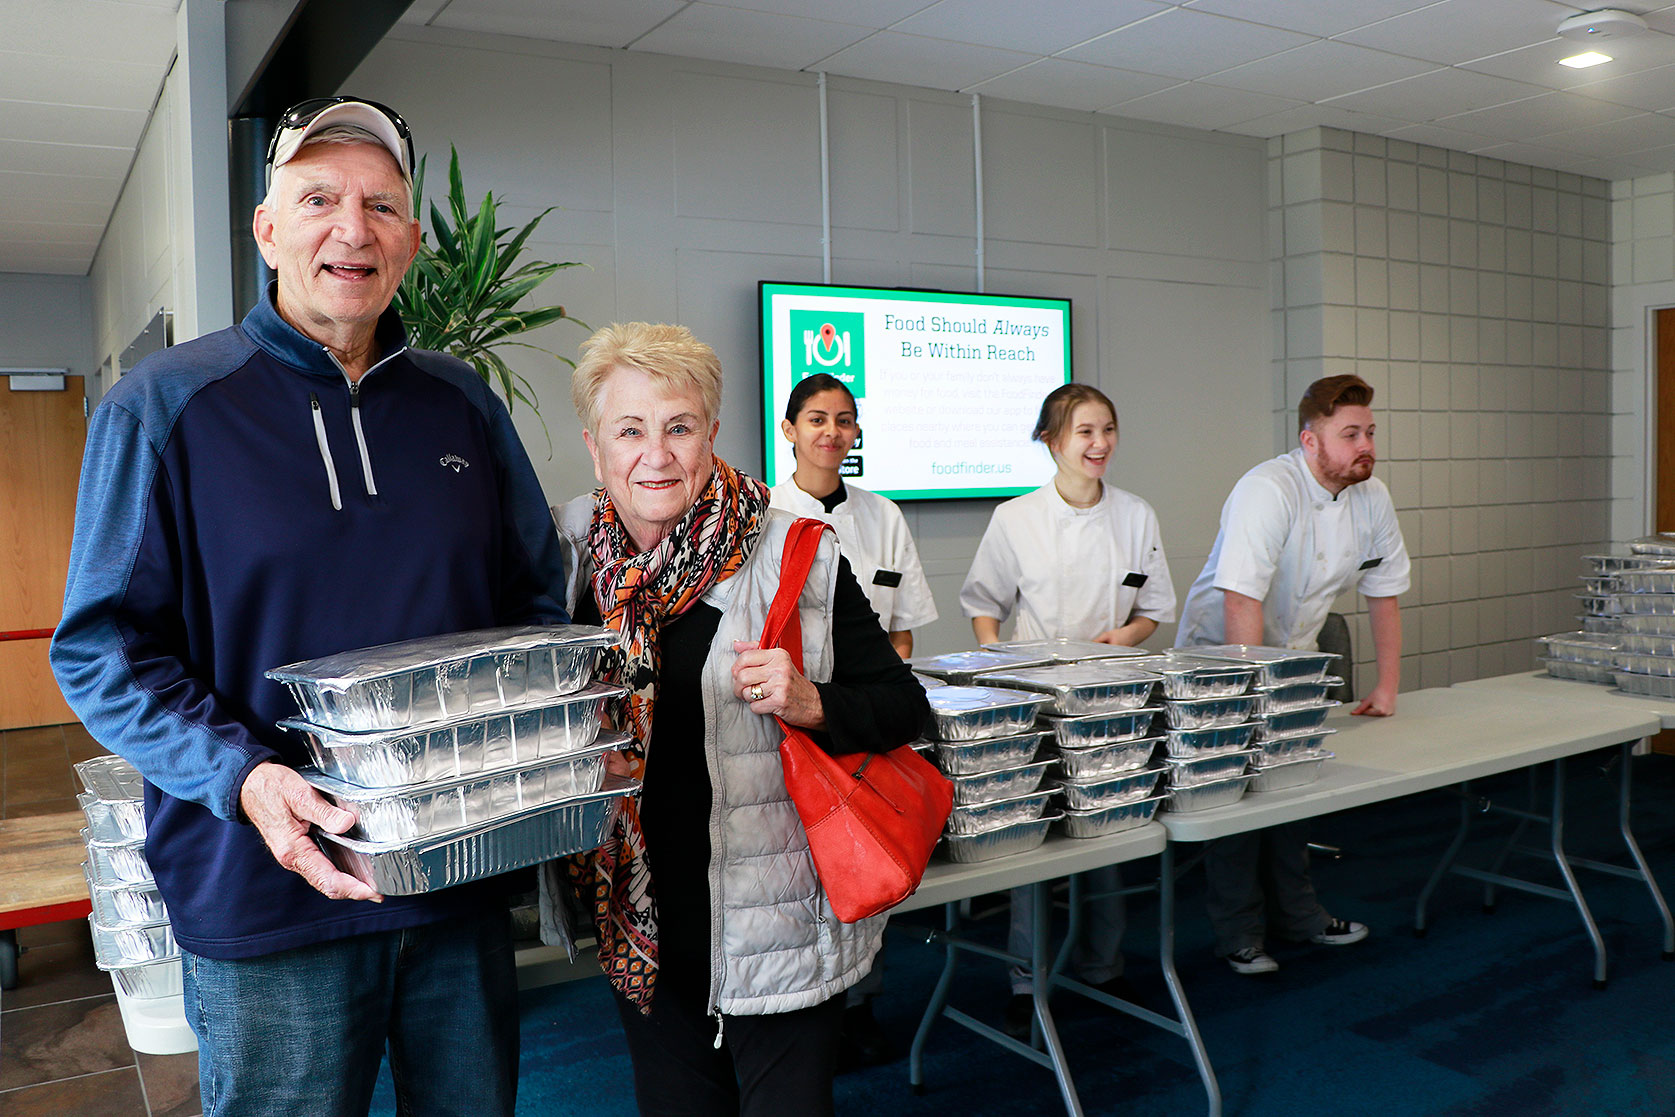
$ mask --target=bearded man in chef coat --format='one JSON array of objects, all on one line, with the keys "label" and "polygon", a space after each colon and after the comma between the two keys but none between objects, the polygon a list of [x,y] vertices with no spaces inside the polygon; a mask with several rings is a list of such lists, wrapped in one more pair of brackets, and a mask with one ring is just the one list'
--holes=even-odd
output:
[{"label": "bearded man in chef coat", "polygon": [[[1312,650],[1335,598],[1354,588],[1366,597],[1376,660],[1376,686],[1352,711],[1356,715],[1391,716],[1396,710],[1402,640],[1398,596],[1410,587],[1410,563],[1387,487],[1372,475],[1375,462],[1373,388],[1356,375],[1338,375],[1311,384],[1299,405],[1299,446],[1248,471],[1235,486],[1221,512],[1219,533],[1205,566],[1188,593],[1178,633],[1177,648],[1231,643]],[[1212,841],[1207,853],[1208,905],[1218,952],[1239,974],[1272,974],[1279,965],[1265,950],[1265,930],[1287,939],[1337,946],[1359,942],[1369,934],[1365,925],[1332,917],[1318,900],[1309,874],[1306,823],[1301,821]]]}]

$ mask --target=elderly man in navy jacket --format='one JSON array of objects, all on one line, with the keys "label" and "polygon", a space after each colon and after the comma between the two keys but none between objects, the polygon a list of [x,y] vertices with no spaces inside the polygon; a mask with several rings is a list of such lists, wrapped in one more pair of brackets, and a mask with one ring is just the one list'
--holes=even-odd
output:
[{"label": "elderly man in navy jacket", "polygon": [[295,710],[266,669],[339,651],[446,632],[519,622],[561,622],[562,563],[542,492],[505,409],[471,368],[447,355],[410,349],[391,301],[420,244],[412,200],[412,143],[406,124],[390,108],[348,97],[299,104],[282,118],[268,155],[269,192],[254,214],[254,239],[278,278],[240,325],[167,349],[142,362],[107,393],[89,427],[64,611],[51,659],[65,696],[97,740],[132,762],[146,778],[147,854],[183,953],[186,1014],[198,1038],[205,1114],[366,1113],[385,1043],[406,1113],[511,1114],[516,1082],[515,977],[502,884],[491,882],[389,900],[334,867],[308,837],[310,826],[343,833],[354,817],[324,800],[295,772],[305,754],[274,722]]}]

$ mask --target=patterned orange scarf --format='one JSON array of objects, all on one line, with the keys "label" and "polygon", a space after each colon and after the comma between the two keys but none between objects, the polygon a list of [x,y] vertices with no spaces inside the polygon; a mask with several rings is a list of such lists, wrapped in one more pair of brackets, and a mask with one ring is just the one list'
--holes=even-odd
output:
[{"label": "patterned orange scarf", "polygon": [[[664,539],[649,550],[637,553],[606,490],[597,489],[589,545],[596,568],[591,585],[605,625],[621,633],[624,656],[620,666],[605,677],[629,689],[625,729],[633,740],[625,751],[633,777],[644,777],[660,666],[659,632],[664,624],[688,610],[712,585],[736,572],[748,557],[760,533],[769,501],[769,489],[714,457],[712,478],[701,496]],[[644,1012],[649,1012],[657,974],[657,908],[637,799],[626,800],[609,838],[599,849],[566,859],[566,874],[584,903],[591,899],[601,965],[613,985]]]}]

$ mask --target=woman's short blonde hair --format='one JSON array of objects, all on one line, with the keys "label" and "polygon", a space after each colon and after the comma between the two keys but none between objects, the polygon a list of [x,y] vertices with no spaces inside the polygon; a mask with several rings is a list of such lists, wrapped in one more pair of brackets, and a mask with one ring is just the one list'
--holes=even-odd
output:
[{"label": "woman's short blonde hair", "polygon": [[600,400],[611,373],[624,366],[644,372],[668,392],[694,391],[704,406],[706,426],[718,419],[722,388],[722,368],[713,348],[697,339],[686,326],[629,322],[612,324],[597,331],[579,347],[582,355],[571,378],[571,400],[586,429],[597,434]]}]

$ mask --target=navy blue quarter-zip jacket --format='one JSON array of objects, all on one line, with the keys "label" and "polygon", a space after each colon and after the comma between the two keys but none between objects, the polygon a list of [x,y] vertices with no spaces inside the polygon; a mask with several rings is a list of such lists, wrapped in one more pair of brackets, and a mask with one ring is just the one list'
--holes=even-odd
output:
[{"label": "navy blue quarter-zip jacket", "polygon": [[409,349],[397,313],[388,310],[377,326],[381,361],[352,385],[331,354],[278,316],[272,288],[240,325],[157,353],[118,380],[89,423],[63,616],[51,646],[51,663],[68,702],[97,741],[131,761],[146,778],[147,854],[181,946],[215,959],[253,956],[357,933],[419,925],[485,899],[489,884],[373,903],[327,899],[275,862],[254,827],[240,820],[238,796],[246,774],[261,761],[306,764],[303,745],[274,723],[297,712],[286,690],[263,674],[270,668],[339,651],[428,635],[511,623],[564,621],[562,560],[546,501],[504,407],[470,366],[443,354]]}]

